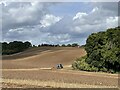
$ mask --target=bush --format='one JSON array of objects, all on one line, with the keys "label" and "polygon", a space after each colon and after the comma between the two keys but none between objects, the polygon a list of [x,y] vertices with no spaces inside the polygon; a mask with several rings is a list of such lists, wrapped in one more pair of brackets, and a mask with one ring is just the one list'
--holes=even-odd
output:
[{"label": "bush", "polygon": [[100,71],[107,72],[107,69],[104,67],[100,69]]},{"label": "bush", "polygon": [[74,63],[72,65],[73,69],[79,70],[90,71],[98,71],[98,68],[97,68],[93,66],[90,66],[87,62],[86,64],[85,58],[86,60],[86,56],[85,56],[81,58],[77,58],[75,62],[74,60]]}]

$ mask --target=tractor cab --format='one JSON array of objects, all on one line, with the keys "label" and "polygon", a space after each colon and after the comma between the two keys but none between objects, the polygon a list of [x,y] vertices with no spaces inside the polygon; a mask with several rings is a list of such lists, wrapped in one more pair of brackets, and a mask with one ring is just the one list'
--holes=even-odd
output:
[{"label": "tractor cab", "polygon": [[63,65],[61,64],[57,64],[57,69],[62,69],[63,67]]}]

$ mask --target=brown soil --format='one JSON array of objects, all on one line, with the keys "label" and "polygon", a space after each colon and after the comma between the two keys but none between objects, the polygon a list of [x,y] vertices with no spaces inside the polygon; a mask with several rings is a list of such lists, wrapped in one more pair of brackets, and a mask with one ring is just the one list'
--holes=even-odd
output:
[{"label": "brown soil", "polygon": [[[75,58],[77,58],[85,55],[86,54],[84,50],[85,49],[75,48],[64,48],[58,47],[60,48],[56,48],[52,50],[53,49],[44,51],[41,52],[39,49],[35,51],[36,50],[31,51],[30,53],[34,55],[28,57],[27,55],[26,57],[21,55],[22,54],[24,53],[25,55],[29,53],[28,51],[24,52],[20,54],[19,55],[20,58],[17,57],[17,55],[13,55],[8,57],[7,55],[6,60],[3,60],[3,68],[2,66],[3,70],[5,68],[11,69],[9,68],[34,68],[38,67],[36,68],[40,67],[38,68],[43,67],[53,67],[60,63],[62,63],[64,65],[70,65],[74,62]],[[19,58],[17,59],[11,59],[12,58]],[[44,47],[43,49],[45,50]],[[5,59],[5,56],[4,57]],[[10,61],[9,59],[10,58]]]}]

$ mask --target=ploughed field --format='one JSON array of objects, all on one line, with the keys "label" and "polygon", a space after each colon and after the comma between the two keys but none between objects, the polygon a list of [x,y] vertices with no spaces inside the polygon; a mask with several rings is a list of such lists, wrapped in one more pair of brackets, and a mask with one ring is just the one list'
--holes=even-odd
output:
[{"label": "ploughed field", "polygon": [[[90,88],[88,87],[97,88],[113,88],[118,87],[118,75],[116,74],[99,73],[95,72],[89,72],[72,70],[71,65],[74,61],[75,59],[85,55],[87,54],[83,48],[71,47],[40,47],[38,48],[32,48],[20,53],[18,53],[16,54],[3,56],[2,65],[2,78],[3,76],[2,84],[3,86],[1,87],[21,87],[25,88],[32,87],[54,87],[73,88]],[[62,64],[63,64],[64,69],[56,69],[56,65],[61,63]]]}]

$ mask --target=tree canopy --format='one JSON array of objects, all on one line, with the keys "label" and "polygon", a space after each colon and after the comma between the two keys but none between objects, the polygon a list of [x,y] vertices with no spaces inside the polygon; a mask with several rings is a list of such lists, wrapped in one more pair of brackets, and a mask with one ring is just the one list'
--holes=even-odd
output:
[{"label": "tree canopy", "polygon": [[[114,28],[107,29],[107,31],[103,32],[93,33],[88,37],[86,42],[85,49],[87,53],[86,59],[85,57],[84,60],[88,65],[89,63],[89,67],[93,67],[97,68],[97,71],[103,71],[118,72],[120,71],[120,34],[119,36],[120,32],[120,27],[118,27]],[[81,68],[80,66],[79,70]]]},{"label": "tree canopy", "polygon": [[2,45],[2,53],[3,55],[7,55],[17,53],[25,50],[32,46],[30,42],[26,41],[28,42],[16,41],[12,41],[14,42],[6,43],[8,42],[3,42]]}]

